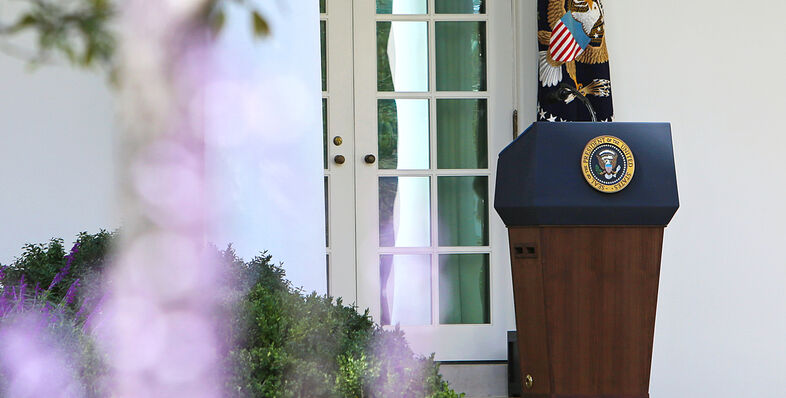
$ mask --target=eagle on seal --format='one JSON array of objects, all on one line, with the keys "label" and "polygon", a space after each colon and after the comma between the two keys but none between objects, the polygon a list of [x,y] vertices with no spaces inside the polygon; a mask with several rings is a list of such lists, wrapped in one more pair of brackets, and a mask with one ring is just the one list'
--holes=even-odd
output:
[{"label": "eagle on seal", "polygon": [[608,181],[616,177],[622,166],[617,165],[618,155],[615,151],[609,150],[602,150],[597,156],[598,163],[600,166],[600,172],[604,174],[604,176]]},{"label": "eagle on seal", "polygon": [[[606,79],[595,79],[585,85],[578,82],[576,68],[576,63],[599,64],[608,62],[609,58],[606,44],[603,6],[600,0],[548,0],[547,13],[548,25],[551,30],[539,30],[538,35],[539,43],[549,48],[539,52],[539,79],[543,88],[555,87],[563,81],[563,66],[578,91],[586,96],[609,97],[611,92],[611,82]],[[566,104],[572,102],[576,97],[571,96],[565,100]]]}]

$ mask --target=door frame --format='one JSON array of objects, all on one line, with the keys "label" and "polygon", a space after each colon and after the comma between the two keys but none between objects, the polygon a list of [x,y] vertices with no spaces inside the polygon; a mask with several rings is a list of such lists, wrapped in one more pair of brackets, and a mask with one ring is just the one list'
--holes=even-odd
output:
[{"label": "door frame", "polygon": [[[464,15],[444,15],[428,17],[429,29],[433,29],[433,20],[487,20],[487,68],[489,189],[490,297],[491,324],[481,325],[438,325],[438,315],[432,314],[432,326],[402,326],[408,341],[415,352],[422,354],[435,353],[438,361],[470,361],[503,360],[507,358],[507,330],[515,330],[510,263],[505,226],[494,210],[495,174],[498,153],[511,142],[513,128],[512,113],[514,108],[516,51],[513,45],[515,37],[512,0],[487,0],[487,12],[486,16]],[[377,154],[377,98],[438,98],[442,96],[453,98],[464,96],[477,97],[477,93],[409,93],[377,94],[376,46],[376,21],[381,20],[424,20],[424,16],[377,16],[373,0],[354,1],[353,13],[354,73],[355,154],[356,252],[355,280],[356,284],[356,302],[362,309],[367,307],[375,320],[379,321],[381,312],[379,258],[378,173],[377,164],[367,165],[362,158],[367,154]],[[432,287],[432,312],[438,312],[438,290]],[[429,80],[434,83],[434,60],[429,56]],[[431,118],[432,146],[435,142],[436,121]],[[434,54],[434,35],[429,34],[429,54]],[[432,285],[438,284],[438,275],[432,265]],[[436,205],[431,204],[431,217],[435,220]],[[433,10],[434,0],[429,0],[429,9]],[[462,252],[472,252],[473,248],[462,248]],[[437,199],[432,187],[432,203]]]},{"label": "door frame", "polygon": [[[327,289],[330,296],[342,298],[345,303],[357,303],[355,232],[356,209],[355,196],[355,124],[353,108],[354,104],[354,72],[352,30],[352,0],[328,0],[326,4],[327,12],[321,15],[320,19],[326,22],[327,91],[323,91],[323,98],[327,98],[327,169],[325,173],[328,182],[326,199],[327,235]],[[344,156],[345,164],[337,164],[334,159],[339,155]],[[343,141],[339,146],[334,143],[333,138],[339,136]]]}]

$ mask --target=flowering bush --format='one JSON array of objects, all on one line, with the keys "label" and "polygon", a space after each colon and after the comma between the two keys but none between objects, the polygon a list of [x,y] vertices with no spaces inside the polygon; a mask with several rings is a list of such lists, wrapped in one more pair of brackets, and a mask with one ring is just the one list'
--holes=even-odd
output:
[{"label": "flowering bush", "polygon": [[[46,299],[53,302],[59,302],[65,298],[70,290],[73,295],[79,290],[79,296],[84,298],[86,294],[99,294],[97,289],[84,289],[90,286],[96,286],[101,273],[108,262],[111,245],[116,234],[101,230],[98,234],[79,233],[73,249],[67,253],[62,239],[53,239],[45,244],[26,244],[23,248],[23,253],[11,264],[5,267],[0,264],[0,275],[5,274],[0,283],[7,286],[24,285],[45,295]],[[68,306],[79,311],[75,306],[82,303],[72,301]],[[38,288],[47,290],[42,293]],[[79,286],[83,287],[77,290]]]},{"label": "flowering bush", "polygon": [[[450,398],[464,396],[453,391],[438,373],[438,364],[431,358],[414,356],[401,330],[385,330],[374,323],[369,315],[328,296],[304,293],[286,280],[283,268],[273,263],[270,255],[263,254],[248,262],[238,258],[231,247],[218,253],[220,261],[227,265],[229,280],[210,294],[221,295],[231,315],[224,331],[228,355],[226,361],[226,395],[230,397],[419,397]],[[97,350],[91,334],[93,317],[101,309],[102,295],[90,289],[100,278],[114,235],[104,231],[95,235],[81,234],[70,252],[66,254],[60,239],[41,245],[26,245],[23,255],[10,266],[0,266],[0,395],[14,396],[13,384],[26,375],[14,367],[14,361],[3,360],[21,352],[25,355],[59,355],[51,363],[63,363],[64,370],[59,373],[79,382],[78,386],[64,384],[57,387],[75,393],[66,395],[97,397],[108,396],[104,383],[108,371],[102,354]],[[1,342],[13,340],[20,330],[40,334],[39,343],[21,351]],[[13,328],[22,321],[24,329]]]},{"label": "flowering bush", "polygon": [[[80,250],[80,242],[76,243],[68,254],[59,258],[54,254],[63,248],[59,241],[53,241],[48,245],[26,245],[26,254],[9,267],[0,264],[0,358],[0,393],[9,396],[19,396],[29,383],[40,382],[44,372],[49,382],[49,389],[37,390],[73,396],[97,397],[106,396],[101,385],[105,371],[104,361],[89,334],[90,325],[97,308],[96,302],[83,298],[77,301],[77,293],[81,280],[72,275],[75,259]],[[62,266],[48,279],[45,271],[53,270],[54,264],[48,263],[46,267],[29,267],[39,260],[50,257]],[[46,369],[44,364],[60,364],[59,369]],[[84,234],[82,240],[90,238]],[[43,290],[42,281],[47,287]],[[29,286],[34,281],[34,287]]]}]

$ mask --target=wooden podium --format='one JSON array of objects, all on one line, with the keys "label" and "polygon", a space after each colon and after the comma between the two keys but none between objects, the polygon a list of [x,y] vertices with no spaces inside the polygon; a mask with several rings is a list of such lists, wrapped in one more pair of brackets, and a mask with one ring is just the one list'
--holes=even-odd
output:
[{"label": "wooden podium", "polygon": [[[499,155],[495,208],[509,228],[511,260],[523,397],[576,398],[648,398],[663,232],[679,206],[670,125],[639,123],[535,123]],[[603,193],[589,184],[582,171],[582,155],[588,143],[600,135],[617,137],[629,146],[635,160],[635,173],[627,186],[617,193]]]}]

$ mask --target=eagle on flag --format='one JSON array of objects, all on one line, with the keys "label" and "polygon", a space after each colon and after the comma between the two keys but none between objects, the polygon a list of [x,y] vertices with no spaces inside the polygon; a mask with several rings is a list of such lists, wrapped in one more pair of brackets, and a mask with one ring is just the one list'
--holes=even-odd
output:
[{"label": "eagle on flag", "polygon": [[563,100],[555,100],[553,93],[560,85],[569,85],[588,98],[601,121],[611,121],[613,117],[613,107],[611,97],[611,86],[608,63],[609,59],[605,37],[605,25],[603,5],[600,0],[539,0],[538,10],[539,72],[539,92],[538,121],[575,121],[590,120],[589,114],[582,103],[572,95]]}]

